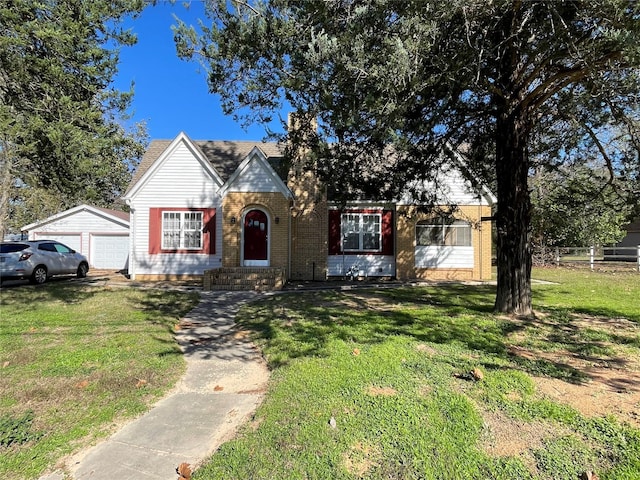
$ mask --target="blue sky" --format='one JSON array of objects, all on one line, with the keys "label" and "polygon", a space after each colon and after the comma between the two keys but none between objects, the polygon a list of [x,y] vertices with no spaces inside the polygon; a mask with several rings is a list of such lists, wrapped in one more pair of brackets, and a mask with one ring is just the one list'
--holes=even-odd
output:
[{"label": "blue sky", "polygon": [[161,1],[156,5],[148,8],[136,19],[127,23],[138,36],[138,43],[132,47],[123,47],[120,54],[119,72],[113,84],[120,90],[128,90],[130,82],[134,81],[133,121],[145,121],[150,139],[172,139],[182,130],[193,140],[261,140],[266,134],[265,129],[257,124],[246,131],[230,117],[223,115],[218,97],[208,92],[206,73],[197,62],[187,62],[177,58],[171,26],[176,24],[173,13],[188,24],[197,26],[199,17],[206,22],[202,1],[192,0],[187,8],[182,1],[178,0],[173,4]]}]

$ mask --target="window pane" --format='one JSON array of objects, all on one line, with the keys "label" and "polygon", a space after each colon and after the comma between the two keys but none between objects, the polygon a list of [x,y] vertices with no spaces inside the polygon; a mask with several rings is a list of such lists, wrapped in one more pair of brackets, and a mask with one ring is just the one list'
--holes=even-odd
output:
[{"label": "window pane", "polygon": [[70,253],[71,251],[72,250],[68,247],[62,244],[57,243],[53,245],[55,249],[58,253]]},{"label": "window pane", "polygon": [[359,250],[359,241],[360,231],[359,216],[352,214],[342,215],[342,226],[343,248],[345,250]]},{"label": "window pane", "polygon": [[184,215],[183,242],[183,247],[186,248],[200,249],[202,246],[202,212],[186,212]]},{"label": "window pane", "polygon": [[416,245],[421,246],[438,245],[438,232],[441,231],[441,228],[431,226],[423,225],[417,225],[416,230]]},{"label": "window pane", "polygon": [[179,231],[164,231],[163,234],[163,245],[162,243],[163,248],[171,249],[175,249],[179,248],[180,244],[180,238]]},{"label": "window pane", "polygon": [[346,250],[359,250],[359,235],[356,231],[356,233],[348,233],[345,237],[343,243],[343,248]]},{"label": "window pane", "polygon": [[193,232],[188,232],[184,231],[184,247],[187,248],[197,248],[197,249],[201,248],[201,236],[199,232],[191,231]]},{"label": "window pane", "polygon": [[180,247],[180,219],[181,215],[180,212],[163,212],[163,232],[162,247],[169,249],[176,249]]},{"label": "window pane", "polygon": [[362,218],[363,231],[362,242],[363,240],[362,249],[365,250],[380,250],[380,215],[363,215]]},{"label": "window pane", "polygon": [[365,233],[363,236],[363,250],[380,250],[380,238],[378,234],[369,234]]},{"label": "window pane", "polygon": [[455,220],[452,224],[445,227],[446,234],[445,235],[445,244],[451,246],[471,246],[471,227],[469,223],[459,220]]},{"label": "window pane", "polygon": [[430,220],[428,221],[420,222],[416,227],[416,245],[421,246],[444,245],[444,240],[443,236],[444,234],[442,223],[434,224],[434,220]]}]

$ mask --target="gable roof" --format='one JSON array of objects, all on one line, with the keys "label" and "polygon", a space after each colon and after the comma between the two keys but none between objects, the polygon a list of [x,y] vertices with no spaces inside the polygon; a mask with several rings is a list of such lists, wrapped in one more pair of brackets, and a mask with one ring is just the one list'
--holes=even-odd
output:
[{"label": "gable roof", "polygon": [[[266,158],[279,158],[283,156],[282,148],[276,142],[242,141],[218,141],[192,140],[191,142],[209,162],[225,184],[231,176],[254,148],[258,148]],[[175,140],[153,140],[149,145],[127,189],[127,194],[174,141]]]},{"label": "gable roof", "polygon": [[280,177],[268,161],[268,159],[263,151],[255,145],[242,162],[235,170],[222,188],[220,193],[223,194],[233,186],[234,182],[240,178],[247,170],[253,162],[258,162],[270,179],[271,183],[287,198],[293,198],[293,194],[289,188]]},{"label": "gable roof", "polygon": [[130,223],[130,215],[129,213],[106,208],[96,207],[89,205],[83,204],[58,213],[39,221],[34,222],[21,228],[21,231],[29,231],[46,224],[72,215],[83,211],[87,211],[111,221],[122,225],[128,227]]}]

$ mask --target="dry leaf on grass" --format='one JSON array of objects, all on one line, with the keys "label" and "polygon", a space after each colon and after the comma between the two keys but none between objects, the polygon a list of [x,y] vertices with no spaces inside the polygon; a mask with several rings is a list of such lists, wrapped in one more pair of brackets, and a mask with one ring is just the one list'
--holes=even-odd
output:
[{"label": "dry leaf on grass", "polygon": [[599,477],[594,473],[590,471],[589,471],[582,473],[582,475],[580,476],[580,480],[599,480]]},{"label": "dry leaf on grass", "polygon": [[89,385],[89,381],[88,380],[84,380],[80,382],[79,382],[74,386],[79,389],[83,389],[87,387]]},{"label": "dry leaf on grass", "polygon": [[190,465],[187,463],[183,462],[176,468],[176,472],[178,475],[178,480],[184,479],[187,480],[191,479],[191,475],[192,473]]},{"label": "dry leaf on grass", "polygon": [[225,388],[219,385],[217,385],[214,387],[214,391],[221,391]]},{"label": "dry leaf on grass", "polygon": [[136,384],[136,388],[140,388],[148,383],[146,380],[142,379],[136,379],[138,380]]},{"label": "dry leaf on grass", "polygon": [[354,348],[352,352],[353,355],[356,356],[360,355],[360,349],[356,348]]},{"label": "dry leaf on grass", "polygon": [[329,423],[330,427],[334,429],[337,428],[337,424],[336,419],[332,416],[329,421]]}]

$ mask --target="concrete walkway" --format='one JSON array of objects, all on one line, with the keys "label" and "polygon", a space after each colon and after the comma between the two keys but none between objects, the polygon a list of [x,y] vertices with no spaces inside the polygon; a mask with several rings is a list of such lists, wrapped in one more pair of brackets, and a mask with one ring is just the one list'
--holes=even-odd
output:
[{"label": "concrete walkway", "polygon": [[[147,414],[128,424],[108,439],[71,459],[68,467],[75,480],[127,480],[177,480],[176,468],[184,461],[194,467],[198,465],[234,434],[238,426],[251,415],[262,400],[269,376],[268,370],[259,352],[235,327],[234,318],[240,306],[259,295],[251,292],[201,292],[201,302],[181,322],[182,328],[177,334],[177,340],[187,360],[187,373],[171,393],[155,405]],[[65,478],[60,472],[40,478],[43,480],[55,480]]]}]

